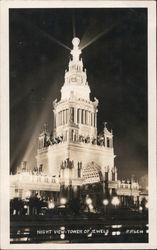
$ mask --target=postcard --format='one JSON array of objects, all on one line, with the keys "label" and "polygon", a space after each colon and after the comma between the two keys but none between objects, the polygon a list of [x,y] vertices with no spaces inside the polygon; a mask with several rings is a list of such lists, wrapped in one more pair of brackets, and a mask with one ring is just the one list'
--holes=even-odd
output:
[{"label": "postcard", "polygon": [[156,238],[156,107],[156,9],[154,1],[71,1],[35,1],[1,1],[1,8],[1,162],[1,249],[8,249],[155,249],[157,245]]}]

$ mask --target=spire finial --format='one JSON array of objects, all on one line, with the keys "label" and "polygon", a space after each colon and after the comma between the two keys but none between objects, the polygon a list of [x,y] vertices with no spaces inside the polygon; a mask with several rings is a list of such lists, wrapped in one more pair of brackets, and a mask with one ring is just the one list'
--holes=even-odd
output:
[{"label": "spire finial", "polygon": [[74,37],[72,41],[72,43],[74,46],[75,49],[77,47],[78,48],[79,43],[80,45],[80,39],[76,37]]},{"label": "spire finial", "polygon": [[71,52],[71,53],[73,57],[73,61],[79,61],[79,55],[81,54],[81,50],[79,49],[80,39],[76,37],[74,37],[72,41],[73,47],[73,48]]},{"label": "spire finial", "polygon": [[104,128],[106,128],[107,124],[107,122],[104,122]]}]

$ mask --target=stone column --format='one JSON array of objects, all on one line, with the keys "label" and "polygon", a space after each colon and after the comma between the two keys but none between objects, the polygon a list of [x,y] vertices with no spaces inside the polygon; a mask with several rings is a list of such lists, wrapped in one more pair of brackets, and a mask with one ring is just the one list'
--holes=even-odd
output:
[{"label": "stone column", "polygon": [[61,123],[61,119],[60,121],[61,114],[62,113],[58,112],[58,124],[60,127]]},{"label": "stone column", "polygon": [[95,114],[95,126],[97,129],[97,111]]},{"label": "stone column", "polygon": [[80,108],[79,111],[79,123],[81,123],[82,110]]},{"label": "stone column", "polygon": [[61,125],[63,125],[63,109],[61,112]]},{"label": "stone column", "polygon": [[67,112],[67,123],[69,123],[70,113],[70,109],[68,109]]},{"label": "stone column", "polygon": [[94,126],[94,113],[92,111],[91,115],[92,114],[91,118],[92,120],[92,126]]},{"label": "stone column", "polygon": [[77,108],[75,106],[74,111],[74,123],[77,124]]},{"label": "stone column", "polygon": [[115,170],[115,181],[117,181],[117,170]]},{"label": "stone column", "polygon": [[56,112],[57,111],[53,110],[54,116],[54,122],[53,120],[54,126],[54,130],[56,127]]},{"label": "stone column", "polygon": [[63,109],[62,111],[62,125],[66,124],[65,123],[65,113]]},{"label": "stone column", "polygon": [[68,109],[66,109],[66,125],[68,121],[67,117],[68,113]]},{"label": "stone column", "polygon": [[58,125],[58,116],[56,112],[56,129]]},{"label": "stone column", "polygon": [[89,110],[89,118],[88,116],[89,120],[89,126],[91,126],[91,112]]},{"label": "stone column", "polygon": [[83,108],[83,124],[85,124],[85,110]]},{"label": "stone column", "polygon": [[89,111],[87,111],[86,116],[87,114],[86,120],[87,118],[87,125],[89,125]]}]

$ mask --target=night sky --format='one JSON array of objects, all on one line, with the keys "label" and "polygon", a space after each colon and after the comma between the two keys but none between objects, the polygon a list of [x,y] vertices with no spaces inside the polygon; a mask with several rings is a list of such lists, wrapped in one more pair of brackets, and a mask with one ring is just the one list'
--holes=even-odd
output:
[{"label": "night sky", "polygon": [[[108,122],[108,128],[113,129],[114,137],[114,150],[116,155],[115,164],[118,168],[118,172],[119,178],[131,176],[132,173],[138,177],[147,174],[147,151],[148,147],[147,142],[147,10],[138,8],[134,9],[106,9],[100,9],[10,9],[10,30],[9,34],[10,44],[10,155],[11,171],[14,171],[21,160],[27,160],[30,167],[35,165],[35,157],[37,148],[38,136],[42,129],[44,123],[47,122],[50,132],[53,128],[53,120],[52,103],[56,98],[60,100],[60,89],[64,82],[64,73],[68,66],[70,51],[56,42],[55,39],[61,42],[71,49],[72,45],[71,42],[74,34],[80,38],[82,47],[89,43],[82,51],[82,56],[84,65],[87,70],[88,83],[91,89],[91,98],[97,97],[99,101],[98,122],[98,131],[102,132],[104,120]],[[89,44],[92,39],[93,43]]]}]

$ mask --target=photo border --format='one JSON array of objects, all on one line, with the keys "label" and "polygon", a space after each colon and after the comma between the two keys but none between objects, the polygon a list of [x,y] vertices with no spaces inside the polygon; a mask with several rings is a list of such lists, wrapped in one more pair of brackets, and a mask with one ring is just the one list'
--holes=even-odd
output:
[{"label": "photo border", "polygon": [[[156,238],[157,232],[157,226],[156,222],[157,218],[156,201],[156,2],[154,1],[82,1],[52,1],[54,0],[38,1],[34,0],[30,1],[25,0],[18,1],[14,0],[12,1],[2,0],[0,3],[0,13],[1,49],[1,59],[0,63],[1,69],[1,113],[0,119],[1,123],[1,138],[0,151],[1,167],[0,171],[1,181],[1,205],[0,209],[1,223],[1,249],[61,249],[119,249],[153,249],[157,248],[157,242]],[[44,244],[46,243],[38,244],[10,244],[10,237],[9,233],[10,229],[9,202],[9,175],[10,169],[9,164],[10,160],[9,143],[10,138],[9,125],[9,9],[12,8],[113,8],[148,8],[148,178],[149,206],[149,243],[94,243],[81,244],[83,243],[73,244],[72,243],[66,244],[52,243]]]}]

